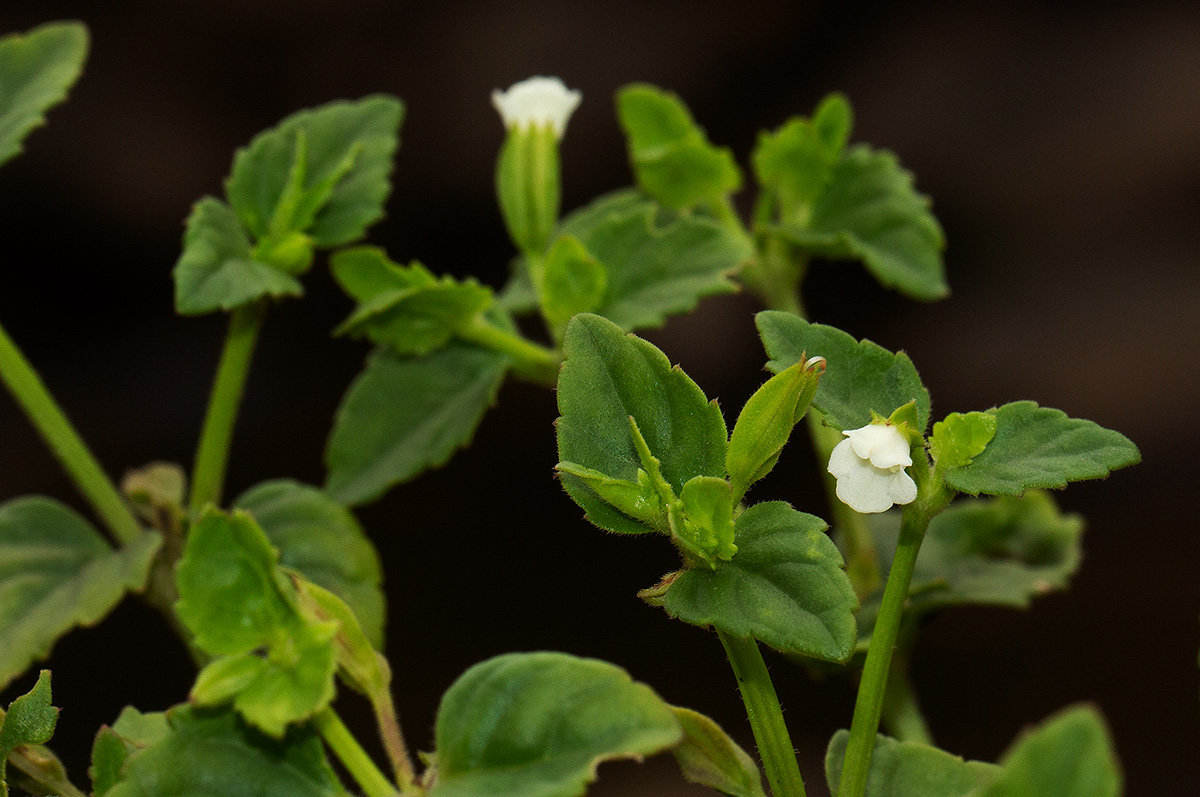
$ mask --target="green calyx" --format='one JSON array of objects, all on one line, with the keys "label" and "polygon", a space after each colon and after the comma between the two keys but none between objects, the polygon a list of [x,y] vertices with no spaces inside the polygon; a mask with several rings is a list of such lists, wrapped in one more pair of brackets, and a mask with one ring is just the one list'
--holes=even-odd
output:
[{"label": "green calyx", "polygon": [[505,223],[512,241],[523,252],[530,256],[542,255],[557,224],[560,204],[560,168],[557,136],[550,125],[510,126],[498,160],[496,177],[497,195]]}]

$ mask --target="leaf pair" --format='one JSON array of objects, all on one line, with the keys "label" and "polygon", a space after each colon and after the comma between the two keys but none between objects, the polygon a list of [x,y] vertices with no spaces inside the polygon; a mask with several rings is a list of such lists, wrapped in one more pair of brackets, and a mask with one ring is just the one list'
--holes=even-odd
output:
[{"label": "leaf pair", "polygon": [[360,238],[370,225],[382,217],[403,108],[399,100],[378,94],[353,102],[341,101],[291,115],[276,127],[261,134],[235,155],[232,171],[226,182],[227,203],[211,197],[201,199],[188,219],[183,251],[174,269],[177,310],[185,315],[232,309],[261,298],[301,295],[303,289],[296,277],[310,267],[314,249],[339,246]]},{"label": "leaf pair", "polygon": [[712,625],[740,637],[753,636],[776,648],[838,661],[848,658],[854,642],[853,610],[858,605],[823,522],[779,502],[757,505],[735,516],[737,502],[751,483],[769,471],[816,387],[818,363],[806,364],[773,378],[746,404],[730,440],[720,409],[655,347],[597,316],[579,315],[568,326],[558,393],[559,474],[565,488],[594,524],[611,531],[636,534],[652,530],[669,534],[683,552],[686,569],[642,594],[682,620],[702,626]]}]

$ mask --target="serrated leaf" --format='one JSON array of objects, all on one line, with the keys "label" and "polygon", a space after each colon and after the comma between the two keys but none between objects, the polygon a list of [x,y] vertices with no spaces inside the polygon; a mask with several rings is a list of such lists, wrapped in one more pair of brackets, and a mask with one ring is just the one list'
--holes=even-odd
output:
[{"label": "serrated leaf", "polygon": [[836,662],[847,660],[854,650],[856,630],[854,614],[858,601],[851,584],[842,569],[843,558],[825,532],[826,524],[819,518],[797,511],[784,502],[769,502],[752,505],[738,517],[735,527],[736,554],[728,561],[718,562],[714,570],[698,567],[681,572],[666,591],[663,606],[667,613],[685,622],[703,627],[712,626],[739,638],[753,637],[780,651]]},{"label": "serrated leaf", "polygon": [[346,794],[327,761],[320,738],[312,731],[294,727],[281,741],[272,739],[245,725],[232,710],[201,710],[180,706],[169,713],[170,732],[167,736],[132,754],[127,761],[122,779],[108,791],[106,797],[186,797],[200,793],[230,797],[334,797]]},{"label": "serrated leaf", "polygon": [[44,112],[64,100],[69,89],[79,76],[88,51],[88,31],[83,24],[76,22],[57,22],[39,26],[24,34],[11,34],[0,39],[0,165],[23,151],[22,142],[31,131],[45,123]]},{"label": "serrated leaf", "polygon": [[325,489],[335,500],[347,505],[359,505],[378,497],[394,484],[409,480],[429,468],[443,465],[455,451],[469,443],[485,411],[494,401],[508,366],[508,357],[493,351],[462,344],[452,344],[425,357],[403,357],[379,348],[369,358],[365,369],[350,386],[339,408],[325,453],[328,474]]},{"label": "serrated leaf", "polygon": [[[677,494],[686,482],[699,475],[723,478],[727,431],[719,409],[688,376],[671,364],[664,354],[646,341],[625,333],[610,321],[591,314],[579,314],[568,325],[564,346],[565,361],[559,378],[557,435],[560,461],[578,465],[619,481],[638,484],[642,465],[629,420],[633,417],[653,456],[660,460],[662,476]],[[608,530],[637,534],[645,530],[641,524],[611,507],[579,477],[561,471],[563,486],[592,522]]]},{"label": "serrated leaf", "polygon": [[914,189],[912,176],[900,166],[894,154],[857,145],[847,151],[832,169],[821,192],[813,201],[806,220],[786,222],[777,230],[790,241],[813,254],[830,258],[860,260],[883,286],[893,288],[914,299],[929,300],[942,298],[948,294],[941,251],[945,244],[942,229],[929,209],[930,201]]},{"label": "serrated leaf", "polygon": [[719,202],[741,187],[741,175],[730,149],[713,147],[678,96],[646,84],[636,84],[622,88],[617,95],[618,118],[626,135],[631,165],[639,183],[656,200],[669,207],[686,208],[704,202]]},{"label": "serrated leaf", "polygon": [[607,272],[604,265],[589,253],[578,240],[570,236],[563,236],[556,241],[544,259],[533,278],[544,317],[552,328],[561,330],[575,314],[594,311],[603,301],[607,286]]},{"label": "serrated leaf", "polygon": [[904,352],[893,353],[868,340],[857,341],[845,332],[829,326],[810,323],[792,314],[775,311],[764,311],[756,314],[756,322],[768,357],[767,370],[779,372],[806,357],[823,356],[828,361],[811,404],[825,414],[825,424],[840,430],[858,429],[872,421],[872,411],[888,418],[898,407],[915,400],[920,430],[923,435],[930,413],[930,398],[912,362]]},{"label": "serrated leaf", "polygon": [[[339,101],[293,114],[255,138],[235,155],[232,171],[226,185],[227,198],[244,225],[257,239],[293,231],[308,233],[319,247],[340,246],[362,237],[368,227],[383,216],[383,204],[391,188],[389,179],[404,105],[394,97],[373,95],[354,101]],[[290,203],[290,209],[281,214],[280,203]]]},{"label": "serrated leaf", "polygon": [[[1001,768],[989,763],[965,760],[937,748],[913,742],[903,742],[878,734],[872,754],[864,797],[973,797],[978,789],[994,782],[1000,776]],[[831,739],[825,762],[827,782],[833,797],[837,797],[849,734],[847,730],[840,730]]]},{"label": "serrated leaf", "polygon": [[0,505],[0,640],[0,690],[35,661],[46,656],[57,639],[76,626],[90,626],[100,621],[119,603],[126,591],[139,591],[144,587],[153,558],[161,543],[161,535],[148,531],[120,550],[114,551],[85,519],[61,503],[47,498],[26,496]]},{"label": "serrated leaf", "polygon": [[59,710],[51,705],[51,694],[50,671],[42,669],[35,684],[30,691],[14,700],[9,706],[7,713],[0,711],[0,796],[8,794],[6,765],[9,755],[19,748],[43,744],[52,737],[57,721]]},{"label": "serrated leaf", "polygon": [[997,424],[995,415],[988,413],[973,412],[965,414],[952,412],[944,419],[934,424],[930,441],[931,454],[938,469],[943,471],[967,465],[984,450],[995,434]]},{"label": "serrated leaf", "polygon": [[304,289],[296,279],[273,266],[254,260],[251,242],[232,209],[224,203],[211,197],[205,197],[196,203],[188,219],[182,253],[173,270],[175,285],[175,304],[177,312],[187,315],[201,314],[221,310],[229,310],[263,297],[300,296]]},{"label": "serrated leaf", "polygon": [[944,478],[947,484],[957,490],[970,494],[1019,495],[1029,488],[1060,488],[1073,481],[1106,477],[1111,471],[1140,462],[1141,457],[1137,447],[1120,433],[1106,429],[1090,421],[1070,418],[1059,410],[1040,407],[1033,401],[1018,401],[993,410],[997,423],[995,435],[984,450],[967,465],[945,471]]},{"label": "serrated leaf", "polygon": [[803,225],[809,222],[814,201],[826,188],[850,132],[851,112],[844,96],[833,94],[824,99],[811,120],[795,116],[773,133],[761,133],[752,159],[758,181],[765,188],[773,192],[780,208],[780,218],[786,222]]},{"label": "serrated leaf", "polygon": [[1040,726],[1024,733],[1002,759],[1003,772],[995,782],[979,791],[974,797],[1118,797],[1122,791],[1122,775],[1105,723],[1097,711],[1090,706],[1078,705],[1067,709],[1043,722]]},{"label": "serrated leaf", "polygon": [[595,312],[628,330],[662,325],[668,315],[692,310],[702,297],[737,290],[729,276],[754,253],[751,243],[714,220],[697,215],[675,214],[632,192],[620,191],[601,198],[564,219],[558,235],[575,237],[606,269],[607,289]]},{"label": "serrated leaf", "polygon": [[349,605],[367,637],[377,650],[383,647],[386,605],[382,588],[382,567],[375,547],[351,512],[320,489],[289,480],[272,480],[253,487],[234,501],[233,508],[247,511],[252,514],[270,541],[279,551],[279,563],[300,573],[306,578],[331,591]]},{"label": "serrated leaf", "polygon": [[533,797],[573,797],[584,793],[600,762],[617,758],[638,758],[674,747],[682,739],[681,727],[670,707],[645,684],[634,682],[624,670],[605,662],[557,653],[507,653],[469,668],[446,692],[439,707],[436,726],[437,778],[429,797],[453,797],[506,794]]},{"label": "serrated leaf", "polygon": [[672,750],[686,779],[733,797],[765,797],[761,775],[754,760],[710,718],[692,710],[673,706],[672,710],[679,721],[684,733],[684,738],[681,744]]}]

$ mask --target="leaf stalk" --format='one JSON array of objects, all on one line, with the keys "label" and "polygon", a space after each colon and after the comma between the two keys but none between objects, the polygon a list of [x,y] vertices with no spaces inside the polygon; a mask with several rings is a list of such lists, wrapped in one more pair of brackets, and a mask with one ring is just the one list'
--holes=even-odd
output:
[{"label": "leaf stalk", "polygon": [[330,706],[313,716],[313,725],[327,744],[368,797],[393,797],[401,793],[397,789],[377,767],[336,713]]}]

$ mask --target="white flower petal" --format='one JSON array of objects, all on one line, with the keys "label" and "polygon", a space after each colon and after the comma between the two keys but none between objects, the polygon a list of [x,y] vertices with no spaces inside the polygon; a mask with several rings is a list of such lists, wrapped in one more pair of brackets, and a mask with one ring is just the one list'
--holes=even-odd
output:
[{"label": "white flower petal", "polygon": [[888,486],[890,499],[893,503],[901,505],[910,503],[916,499],[918,491],[914,479],[902,469],[888,475]]},{"label": "white flower petal", "polygon": [[888,424],[869,424],[859,429],[844,432],[852,442],[856,454],[865,459],[869,459],[874,466],[881,468],[890,468],[899,465],[906,467],[912,464],[909,443],[896,427]]},{"label": "white flower petal", "polygon": [[828,472],[839,479],[849,476],[852,471],[861,466],[862,460],[853,450],[851,440],[847,439],[840,442],[831,453],[828,465]]},{"label": "white flower petal", "polygon": [[917,497],[917,488],[913,479],[903,468],[912,464],[907,441],[895,427],[882,424],[872,424],[862,428],[843,432],[848,438],[839,443],[831,453],[828,470],[837,480],[836,493],[839,499],[861,514],[884,512],[894,504],[909,504]]},{"label": "white flower petal", "polygon": [[569,90],[558,77],[533,77],[513,85],[506,91],[495,90],[492,94],[492,102],[501,115],[506,127],[525,127],[541,124],[550,125],[557,137],[562,138],[568,120],[581,101],[581,93],[577,90]]},{"label": "white flower petal", "polygon": [[862,513],[877,513],[885,511],[892,506],[890,479],[880,477],[878,469],[874,468],[865,460],[858,460],[861,464],[845,477],[838,478],[836,492],[838,498],[856,511]]}]

